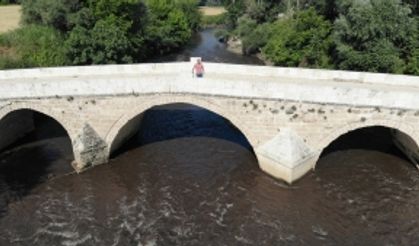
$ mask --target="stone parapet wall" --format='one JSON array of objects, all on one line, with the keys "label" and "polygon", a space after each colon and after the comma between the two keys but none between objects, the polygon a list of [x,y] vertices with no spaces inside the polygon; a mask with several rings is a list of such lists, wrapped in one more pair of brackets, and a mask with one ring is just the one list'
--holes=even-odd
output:
[{"label": "stone parapet wall", "polygon": [[240,65],[216,64],[205,64],[207,73],[204,79],[192,78],[190,71],[190,63],[170,63],[166,64],[116,65],[22,70],[0,71],[0,100],[15,98],[21,98],[87,96],[106,96],[136,94],[168,93],[177,94],[207,95],[261,99],[290,100],[308,102],[339,104],[344,104],[356,106],[372,106],[407,109],[417,109],[419,104],[419,77],[411,76],[334,71],[308,69],[264,67]]}]

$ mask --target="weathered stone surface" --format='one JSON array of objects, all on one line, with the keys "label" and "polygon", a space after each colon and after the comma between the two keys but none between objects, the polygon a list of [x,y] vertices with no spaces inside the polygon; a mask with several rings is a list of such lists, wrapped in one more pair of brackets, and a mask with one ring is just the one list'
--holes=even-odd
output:
[{"label": "weathered stone surface", "polygon": [[81,171],[92,166],[108,162],[107,149],[107,145],[100,137],[90,125],[85,124],[81,132],[73,141],[73,147],[75,155],[75,162],[72,163],[76,171]]},{"label": "weathered stone surface", "polygon": [[399,131],[393,129],[392,133],[393,137],[393,140],[395,144],[415,165],[419,170],[419,150],[418,145],[412,138],[405,134]]},{"label": "weathered stone surface", "polygon": [[[78,171],[107,161],[112,151],[131,135],[141,121],[140,115],[153,106],[175,103],[189,103],[209,110],[227,119],[245,135],[256,152],[261,168],[271,175],[291,182],[315,167],[319,153],[338,137],[355,129],[371,126],[385,126],[402,132],[411,138],[411,143],[399,145],[410,153],[418,153],[416,144],[419,140],[419,134],[416,127],[419,123],[419,77],[398,75],[288,68],[283,68],[205,63],[206,73],[204,79],[194,79],[191,75],[191,62],[183,63],[127,65],[118,65],[33,69],[0,71],[0,120],[9,113],[21,109],[31,109],[53,117],[66,129],[73,144],[76,167]],[[0,127],[0,139],[6,136],[5,127]]]},{"label": "weathered stone surface", "polygon": [[[302,139],[291,129],[287,128],[283,128],[275,137],[256,149],[257,156],[258,156],[261,168],[277,178],[282,178],[291,183],[295,179],[301,176],[296,173],[297,168],[303,168],[308,170],[314,166],[309,160],[315,160],[318,153],[305,144],[303,139]],[[302,165],[309,165],[306,167],[299,167]]]},{"label": "weathered stone surface", "polygon": [[140,129],[142,120],[144,115],[143,114],[139,114],[139,115],[130,120],[119,130],[117,135],[109,148],[110,152],[109,155],[119,148],[124,142],[128,140]]}]

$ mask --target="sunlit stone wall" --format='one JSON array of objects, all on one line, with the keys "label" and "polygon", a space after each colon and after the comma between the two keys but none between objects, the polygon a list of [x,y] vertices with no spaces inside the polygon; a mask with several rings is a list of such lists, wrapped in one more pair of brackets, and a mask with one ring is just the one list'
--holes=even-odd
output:
[{"label": "sunlit stone wall", "polygon": [[[154,106],[175,103],[189,103],[209,110],[227,119],[245,135],[255,151],[261,168],[273,176],[292,182],[314,168],[321,151],[337,138],[349,131],[364,127],[377,125],[389,127],[401,131],[417,142],[419,137],[416,125],[419,121],[419,78],[411,76],[303,69],[265,67],[206,63],[206,74],[203,80],[191,77],[191,63],[172,63],[164,64],[119,65],[0,71],[0,119],[8,113],[21,108],[27,108],[44,113],[54,118],[66,129],[73,144],[75,159],[74,167],[79,171],[107,161],[113,149],[119,146],[132,132],[141,118],[137,117]],[[411,149],[417,146],[410,144],[405,149]],[[418,153],[415,149],[410,153]]]}]

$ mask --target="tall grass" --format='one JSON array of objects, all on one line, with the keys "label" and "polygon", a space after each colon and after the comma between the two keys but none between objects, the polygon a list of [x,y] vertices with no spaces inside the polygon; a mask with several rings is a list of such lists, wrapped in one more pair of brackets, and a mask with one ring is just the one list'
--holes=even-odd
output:
[{"label": "tall grass", "polygon": [[65,65],[67,62],[64,52],[64,39],[62,35],[53,29],[49,27],[33,25],[29,25],[0,35],[0,69],[20,68],[29,67],[44,67]]}]

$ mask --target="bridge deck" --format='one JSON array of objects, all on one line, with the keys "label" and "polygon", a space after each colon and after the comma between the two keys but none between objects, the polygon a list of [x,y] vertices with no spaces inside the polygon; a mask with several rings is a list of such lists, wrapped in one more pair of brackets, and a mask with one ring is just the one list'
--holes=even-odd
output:
[{"label": "bridge deck", "polygon": [[0,72],[0,100],[15,98],[30,98],[64,96],[115,95],[162,93],[178,93],[209,95],[227,97],[261,98],[275,100],[282,99],[300,101],[351,105],[415,109],[419,109],[419,77],[410,76],[322,70],[287,68],[279,68],[255,66],[219,64],[210,63],[206,64],[207,75],[202,79],[192,78],[190,63],[167,63],[164,64],[115,65],[80,67],[48,68],[4,71]]}]

